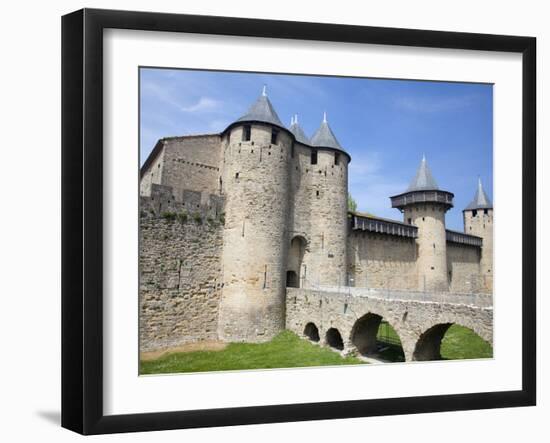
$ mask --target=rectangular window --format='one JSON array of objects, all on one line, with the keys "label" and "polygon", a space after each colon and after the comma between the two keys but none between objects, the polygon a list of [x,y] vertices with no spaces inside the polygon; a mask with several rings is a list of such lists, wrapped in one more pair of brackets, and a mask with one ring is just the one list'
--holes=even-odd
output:
[{"label": "rectangular window", "polygon": [[473,210],[472,213],[473,213],[473,217],[476,217],[477,215],[477,210]]},{"label": "rectangular window", "polygon": [[335,153],[334,159],[334,163],[335,165],[339,165],[340,155],[339,153]]},{"label": "rectangular window", "polygon": [[279,130],[275,129],[272,129],[271,140],[271,144],[276,145],[277,143],[278,138]]},{"label": "rectangular window", "polygon": [[484,209],[484,214],[487,215],[488,215],[488,209]]},{"label": "rectangular window", "polygon": [[311,164],[313,165],[317,164],[318,156],[317,150],[312,150],[311,153]]},{"label": "rectangular window", "polygon": [[251,126],[249,125],[245,125],[243,128],[243,135],[242,140],[245,141],[250,141],[251,137]]},{"label": "rectangular window", "polygon": [[412,224],[412,219],[410,218],[408,218],[408,224]]}]

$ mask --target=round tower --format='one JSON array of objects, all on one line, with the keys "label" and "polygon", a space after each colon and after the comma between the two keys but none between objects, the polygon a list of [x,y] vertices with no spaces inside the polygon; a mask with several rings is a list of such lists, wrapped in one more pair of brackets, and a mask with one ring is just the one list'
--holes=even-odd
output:
[{"label": "round tower", "polygon": [[424,155],[415,177],[408,188],[404,193],[391,197],[392,207],[399,209],[404,215],[404,222],[418,227],[417,247],[417,264],[418,286],[419,290],[434,291],[448,291],[449,285],[447,270],[446,234],[445,219],[445,214],[453,205],[453,194],[439,189],[427,163]]},{"label": "round tower", "polygon": [[307,184],[310,197],[309,226],[309,233],[311,241],[308,268],[309,284],[317,285],[338,286],[347,285],[347,225],[348,165],[350,157],[341,146],[329,125],[325,113],[320,126],[311,139],[310,148],[310,160],[302,174],[303,180]]},{"label": "round tower", "polygon": [[475,235],[481,237],[483,241],[481,252],[480,268],[481,270],[481,283],[483,288],[488,291],[492,291],[493,269],[493,204],[484,191],[481,180],[479,178],[477,191],[471,203],[463,210],[464,226],[465,233]]},{"label": "round tower", "polygon": [[221,190],[225,197],[225,219],[223,249],[223,287],[218,318],[218,332],[220,339],[227,341],[266,341],[285,328],[286,261],[288,244],[287,220],[289,212],[289,163],[294,137],[282,124],[267,96],[264,88],[263,93],[250,108],[247,113],[229,126],[223,133],[223,153],[220,182]]}]

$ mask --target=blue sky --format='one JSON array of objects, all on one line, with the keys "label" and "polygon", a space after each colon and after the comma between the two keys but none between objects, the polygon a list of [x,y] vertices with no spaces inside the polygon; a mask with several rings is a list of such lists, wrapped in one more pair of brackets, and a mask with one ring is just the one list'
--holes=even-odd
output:
[{"label": "blue sky", "polygon": [[143,163],[159,138],[170,136],[219,132],[242,115],[257,98],[265,83],[269,97],[283,123],[289,126],[291,116],[296,113],[307,135],[311,136],[320,124],[323,112],[327,112],[328,121],[340,143],[352,158],[349,170],[349,189],[360,210],[384,217],[402,220],[401,214],[390,206],[389,196],[403,192],[411,181],[424,153],[440,188],[455,193],[455,207],[447,213],[447,228],[463,230],[462,210],[473,198],[480,176],[488,195],[492,199],[493,94],[492,85],[419,81],[220,72],[142,68],[140,87],[140,156]]}]

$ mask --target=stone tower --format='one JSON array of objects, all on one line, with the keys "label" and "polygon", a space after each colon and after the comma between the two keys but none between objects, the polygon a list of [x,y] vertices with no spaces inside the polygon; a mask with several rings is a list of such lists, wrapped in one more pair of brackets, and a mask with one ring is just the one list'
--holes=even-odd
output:
[{"label": "stone tower", "polygon": [[392,207],[399,209],[404,215],[404,222],[418,227],[417,250],[417,266],[418,286],[419,290],[434,291],[449,291],[449,277],[447,271],[447,256],[445,218],[446,211],[453,206],[453,194],[439,189],[427,163],[424,155],[415,177],[408,188],[404,193],[391,197]]},{"label": "stone tower", "polygon": [[475,235],[483,238],[483,245],[481,251],[480,267],[482,280],[480,283],[485,290],[492,291],[493,269],[493,206],[491,201],[485,192],[482,185],[481,179],[479,179],[476,193],[473,200],[463,211],[465,233]]},{"label": "stone tower", "polygon": [[289,164],[295,136],[281,122],[268,98],[265,90],[244,116],[231,124],[222,134],[222,151],[220,188],[225,197],[225,222],[223,238],[223,291],[219,308],[218,331],[220,339],[227,341],[242,341],[255,342],[269,340],[285,327],[285,316],[286,260],[288,245],[287,221],[289,214]]},{"label": "stone tower", "polygon": [[347,225],[348,165],[350,159],[336,138],[328,123],[325,112],[320,126],[311,139],[311,150],[316,163],[310,165],[308,181],[311,191],[310,217],[311,221],[309,228],[310,232],[312,256],[309,261],[309,272],[311,283],[320,285],[339,286],[347,285]]}]

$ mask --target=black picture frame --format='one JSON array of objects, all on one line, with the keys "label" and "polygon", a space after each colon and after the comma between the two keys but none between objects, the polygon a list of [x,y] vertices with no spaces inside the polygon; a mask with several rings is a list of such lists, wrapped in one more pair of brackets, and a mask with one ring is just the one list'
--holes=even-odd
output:
[{"label": "black picture frame", "polygon": [[[536,38],[525,37],[417,30],[236,18],[88,9],[83,9],[64,16],[62,20],[62,426],[83,434],[94,434],[328,419],[525,406],[536,405]],[[299,404],[291,404],[107,416],[103,413],[103,321],[102,276],[103,258],[103,169],[103,97],[103,31],[108,28],[291,39],[510,52],[522,54],[523,81],[522,114],[523,203],[522,210],[522,389],[517,391],[493,392]]]}]

